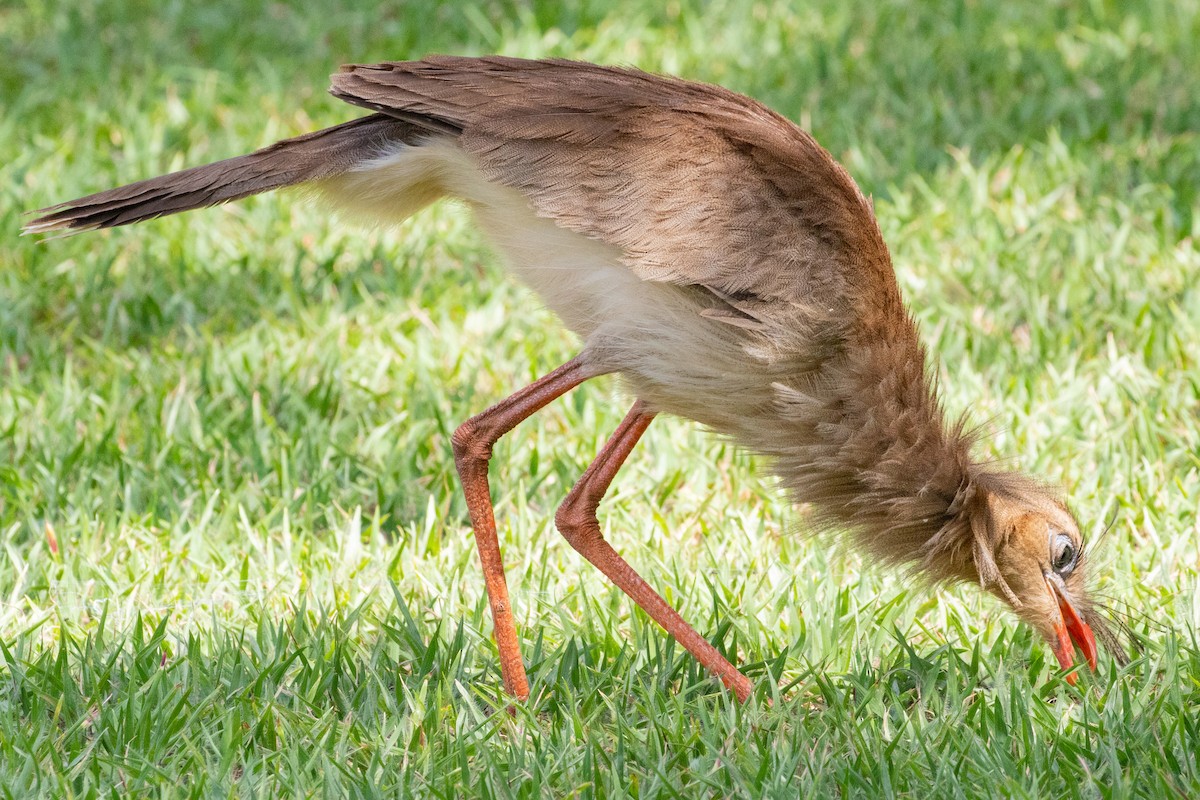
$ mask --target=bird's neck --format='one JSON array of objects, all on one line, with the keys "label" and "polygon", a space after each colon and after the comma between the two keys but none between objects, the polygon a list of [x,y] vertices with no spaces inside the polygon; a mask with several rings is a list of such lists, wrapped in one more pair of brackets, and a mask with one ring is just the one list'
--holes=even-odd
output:
[{"label": "bird's neck", "polygon": [[[915,328],[905,313],[904,325],[894,327],[891,336],[871,336],[870,341],[848,347],[816,376],[776,387],[787,434],[775,439],[776,446],[767,448],[775,458],[776,471],[797,502],[808,504],[818,525],[851,533],[865,550],[889,562],[927,561],[947,537],[960,538],[960,512],[976,469],[970,457],[971,439],[960,423],[948,424],[939,403],[934,382],[930,379]],[[941,558],[938,578],[970,577],[972,568],[966,551],[961,558]]]}]

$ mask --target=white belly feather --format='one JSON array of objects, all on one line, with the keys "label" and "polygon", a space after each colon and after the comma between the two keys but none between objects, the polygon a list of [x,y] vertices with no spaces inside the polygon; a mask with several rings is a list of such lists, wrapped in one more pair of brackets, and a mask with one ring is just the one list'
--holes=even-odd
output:
[{"label": "white belly feather", "polygon": [[762,402],[771,402],[772,391],[760,368],[752,369],[743,338],[731,326],[702,317],[685,287],[641,280],[622,262],[619,248],[565,229],[535,215],[526,199],[517,191],[488,180],[470,156],[457,147],[453,138],[435,137],[417,146],[392,144],[376,158],[318,186],[319,191],[351,217],[375,224],[396,224],[439,197],[450,196],[464,201],[472,210],[487,240],[501,253],[511,271],[536,292],[565,325],[583,338],[585,359],[598,372],[621,372],[636,394],[656,409],[691,418],[724,432],[738,435],[744,414],[738,414],[747,393],[760,394]]}]

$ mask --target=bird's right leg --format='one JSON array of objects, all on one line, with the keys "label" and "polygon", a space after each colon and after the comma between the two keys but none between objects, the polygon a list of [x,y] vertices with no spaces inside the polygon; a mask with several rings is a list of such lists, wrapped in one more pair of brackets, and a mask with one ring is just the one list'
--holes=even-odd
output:
[{"label": "bird's right leg", "polygon": [[748,700],[753,690],[753,684],[697,631],[615,551],[602,535],[596,510],[616,474],[654,417],[639,399],[563,502],[556,515],[556,523],[561,533],[576,550],[594,565],[682,645],[706,668],[716,675],[742,701]]},{"label": "bird's right leg", "polygon": [[521,422],[564,393],[597,374],[576,357],[537,381],[463,423],[452,436],[455,462],[466,499],[484,575],[494,626],[494,634],[500,658],[502,677],[507,693],[524,701],[529,696],[529,684],[522,661],[512,610],[510,605],[488,481],[488,465],[495,442]]}]

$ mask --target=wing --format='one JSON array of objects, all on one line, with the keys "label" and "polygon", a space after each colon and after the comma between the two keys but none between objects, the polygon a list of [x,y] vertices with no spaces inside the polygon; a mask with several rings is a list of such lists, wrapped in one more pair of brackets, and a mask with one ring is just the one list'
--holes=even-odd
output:
[{"label": "wing", "polygon": [[884,281],[874,296],[898,295],[889,259],[870,206],[850,177],[810,135],[759,103],[721,88],[629,70],[567,61],[531,61],[507,58],[432,57],[422,61],[346,66],[332,77],[332,94],[351,103],[453,133],[491,179],[525,193],[535,212],[566,228],[620,247],[629,268],[642,279],[705,287],[730,305],[730,320],[754,325],[758,307],[784,302],[828,306],[829,314],[845,314],[847,298],[873,290],[863,282]]}]

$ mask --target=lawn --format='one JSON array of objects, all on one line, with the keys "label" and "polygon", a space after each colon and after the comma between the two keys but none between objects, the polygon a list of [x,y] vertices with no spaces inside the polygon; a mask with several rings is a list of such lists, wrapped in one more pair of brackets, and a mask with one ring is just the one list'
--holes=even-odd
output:
[{"label": "lawn", "polygon": [[[583,797],[1196,797],[1200,792],[1200,6],[1197,0],[1120,2],[611,2],[306,4],[127,0],[9,0],[0,6],[0,654],[0,797]],[[574,355],[577,343],[527,290],[507,280],[462,209],[442,204],[393,231],[342,226],[296,194],[273,195],[117,231],[44,242],[17,237],[22,212],[129,181],[228,156],[360,114],[323,93],[337,64],[414,58],[430,52],[568,57],[632,65],[722,84],[759,98],[813,132],[871,195],[908,301],[936,358],[946,407],[987,426],[979,454],[1022,466],[1061,486],[1094,540],[1096,586],[1130,625],[1131,665],[1102,656],[1099,673],[1068,687],[1045,643],[973,587],[927,588],[806,535],[804,510],[790,507],[757,460],[681,419],[657,420],[600,509],[611,542],[759,684],[758,696],[740,706],[554,532],[553,509],[630,405],[616,381],[597,379],[557,402],[498,445],[492,481],[511,590],[534,694],[506,715],[481,577],[448,443],[455,424]]]}]

